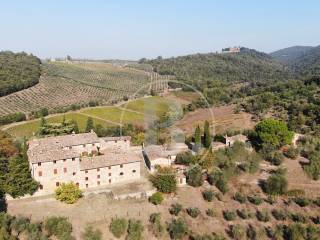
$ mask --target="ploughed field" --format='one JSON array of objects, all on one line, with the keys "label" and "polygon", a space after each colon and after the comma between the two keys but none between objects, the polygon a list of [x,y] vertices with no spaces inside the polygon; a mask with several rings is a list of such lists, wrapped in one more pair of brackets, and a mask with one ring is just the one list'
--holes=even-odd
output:
[{"label": "ploughed field", "polygon": [[77,63],[51,62],[42,65],[42,73],[39,83],[32,87],[8,95],[0,98],[0,117],[12,113],[18,112],[29,113],[44,107],[53,110],[68,106],[75,104],[81,105],[85,105],[92,101],[96,101],[103,105],[110,104],[123,99],[125,97],[138,97],[146,94],[150,92],[151,86],[163,85],[163,80],[166,81],[166,77],[145,71],[117,66],[108,63],[94,62]]}]

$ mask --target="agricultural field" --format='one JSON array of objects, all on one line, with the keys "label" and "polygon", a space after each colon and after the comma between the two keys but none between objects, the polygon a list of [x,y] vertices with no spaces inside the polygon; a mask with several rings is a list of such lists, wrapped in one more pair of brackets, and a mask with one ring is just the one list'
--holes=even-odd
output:
[{"label": "agricultural field", "polygon": [[[88,117],[92,117],[95,125],[100,124],[105,127],[126,124],[142,125],[150,123],[169,110],[174,106],[179,107],[174,102],[162,97],[154,96],[156,97],[148,97],[130,101],[126,104],[118,106],[111,106],[99,107],[85,108],[78,111],[65,113],[66,114],[58,114],[46,117],[47,122],[52,123],[57,122],[61,122],[64,115],[67,120],[75,120],[78,124],[80,131],[85,129]],[[7,132],[14,137],[24,137],[22,136],[30,137],[39,129],[40,119],[23,122],[17,123],[1,127]]]},{"label": "agricultural field", "polygon": [[[22,112],[27,114],[44,107],[48,108],[51,112],[55,112],[64,107],[75,105],[87,106],[90,101],[98,102],[101,105],[108,105],[113,104],[125,98],[139,97],[150,93],[152,86],[156,86],[157,88],[166,86],[165,81],[166,77],[161,77],[156,74],[140,70],[113,65],[108,63],[96,62],[79,62],[75,63],[55,62],[42,64],[42,74],[38,84],[32,87],[8,95],[0,98],[0,117],[11,113]],[[158,79],[161,83],[157,84]]]}]

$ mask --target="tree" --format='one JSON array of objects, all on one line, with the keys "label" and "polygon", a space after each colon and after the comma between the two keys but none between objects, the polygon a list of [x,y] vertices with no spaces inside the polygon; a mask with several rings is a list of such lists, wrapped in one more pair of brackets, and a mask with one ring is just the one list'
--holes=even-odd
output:
[{"label": "tree", "polygon": [[58,238],[56,239],[63,240],[71,240],[74,238],[71,236],[72,230],[72,226],[71,224],[66,217],[49,217],[51,218],[47,218],[45,222],[45,228],[48,233],[49,236],[54,236]]},{"label": "tree", "polygon": [[171,223],[168,226],[168,231],[171,238],[172,239],[181,239],[186,235],[188,234],[188,227],[186,223],[182,218],[177,218],[179,219],[173,219]]},{"label": "tree", "polygon": [[86,125],[86,127],[85,131],[88,132],[89,132],[94,129],[94,123],[92,117],[88,117]]},{"label": "tree", "polygon": [[204,181],[202,172],[202,168],[198,165],[193,165],[195,166],[191,167],[187,173],[187,182],[190,186],[197,187],[202,186],[202,185]]},{"label": "tree", "polygon": [[72,123],[74,127],[73,128],[75,133],[79,133],[79,129],[78,124],[76,120],[71,120],[71,125]]},{"label": "tree", "polygon": [[205,148],[209,148],[210,147],[212,143],[212,139],[210,131],[210,126],[208,121],[206,120],[204,124],[204,146]]},{"label": "tree", "polygon": [[293,136],[293,132],[289,131],[286,124],[284,122],[272,119],[265,119],[256,125],[255,130],[257,135],[256,136],[256,142],[261,148],[262,144],[264,144],[272,146],[276,148],[279,148],[287,144],[290,144],[292,140]]},{"label": "tree", "polygon": [[287,179],[285,178],[284,174],[275,173],[277,174],[272,174],[265,182],[263,187],[265,192],[270,195],[282,195],[286,193],[288,185]]},{"label": "tree", "polygon": [[149,201],[155,205],[157,205],[161,204],[161,203],[163,200],[163,196],[161,192],[157,192],[153,194],[152,195],[149,199]]},{"label": "tree", "polygon": [[86,230],[82,233],[82,239],[85,240],[102,240],[102,232],[99,230],[98,229],[94,230],[92,226],[88,226],[84,229]]},{"label": "tree", "polygon": [[175,162],[177,164],[189,165],[189,164],[193,163],[194,159],[194,157],[191,151],[185,151],[180,153],[179,153],[176,155]]},{"label": "tree", "polygon": [[162,226],[161,221],[161,217],[160,213],[153,213],[152,215],[151,213],[149,220],[151,224],[151,228],[154,235],[158,238],[162,236],[164,232],[165,228]]},{"label": "tree", "polygon": [[198,125],[195,130],[194,139],[195,137],[195,145],[197,151],[200,147],[201,149],[201,130],[199,126],[200,125]]},{"label": "tree", "polygon": [[168,167],[159,167],[157,170],[156,174],[152,175],[150,178],[150,179],[154,186],[155,188],[156,186],[157,190],[163,193],[171,193],[176,191],[177,183],[177,182],[174,170],[172,168]]},{"label": "tree", "polygon": [[182,210],[183,208],[181,204],[177,203],[173,204],[172,204],[170,209],[169,210],[170,214],[177,216],[178,216],[178,215]]},{"label": "tree", "polygon": [[55,195],[56,199],[66,203],[68,204],[72,204],[76,202],[78,199],[82,197],[82,192],[79,188],[78,186],[71,182],[69,183],[62,183],[60,187],[58,187],[55,191]]},{"label": "tree", "polygon": [[43,117],[41,117],[40,123],[40,127],[45,127],[47,123],[45,118]]},{"label": "tree", "polygon": [[129,220],[128,231],[127,229],[128,234],[126,238],[126,240],[142,240],[142,235],[144,228],[140,220],[131,219]]},{"label": "tree", "polygon": [[128,221],[126,219],[122,218],[121,218],[112,219],[112,220],[110,224],[109,228],[112,234],[117,238],[119,238],[123,235],[124,235],[127,230],[128,225]]}]

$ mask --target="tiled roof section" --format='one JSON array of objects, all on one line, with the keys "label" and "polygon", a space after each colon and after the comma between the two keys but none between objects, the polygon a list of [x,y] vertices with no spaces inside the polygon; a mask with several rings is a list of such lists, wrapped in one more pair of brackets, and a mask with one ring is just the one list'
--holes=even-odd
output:
[{"label": "tiled roof section", "polygon": [[70,159],[74,158],[79,157],[79,153],[75,152],[77,151],[69,150],[49,150],[51,151],[41,152],[35,154],[29,151],[28,152],[28,158],[31,163],[37,163],[54,161],[66,159]]},{"label": "tiled roof section", "polygon": [[118,136],[114,137],[104,137],[103,140],[106,141],[116,141],[127,140],[131,140],[131,136]]},{"label": "tiled roof section", "polygon": [[168,156],[172,156],[176,155],[181,152],[186,151],[187,149],[180,147],[182,146],[176,147],[173,146],[173,148],[169,147],[169,149],[168,149],[161,145],[148,145],[150,146],[146,146],[144,150],[148,157],[150,161],[151,161],[155,160],[159,158],[167,158]]},{"label": "tiled roof section", "polygon": [[87,170],[106,167],[111,166],[136,162],[140,162],[142,158],[142,155],[140,154],[129,152],[124,152],[118,153],[110,152],[103,155],[91,157],[86,157],[81,159],[80,166],[80,170]]},{"label": "tiled roof section", "polygon": [[46,151],[52,149],[60,149],[64,147],[80,145],[92,143],[96,143],[100,142],[98,136],[93,132],[89,132],[91,133],[74,134],[59,136],[42,138],[40,139],[36,139],[29,141],[29,150],[32,150],[37,152],[40,151]]}]

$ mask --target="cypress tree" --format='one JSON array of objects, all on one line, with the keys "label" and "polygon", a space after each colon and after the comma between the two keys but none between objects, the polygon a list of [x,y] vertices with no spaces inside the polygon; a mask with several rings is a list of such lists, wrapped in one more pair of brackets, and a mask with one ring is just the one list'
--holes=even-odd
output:
[{"label": "cypress tree", "polygon": [[86,126],[86,130],[84,131],[89,132],[93,129],[94,129],[94,125],[93,120],[91,117],[88,117]]},{"label": "cypress tree", "polygon": [[195,142],[195,146],[197,149],[201,147],[201,131],[199,126],[199,124],[195,130],[195,136],[194,134]]},{"label": "cypress tree", "polygon": [[209,148],[211,146],[211,142],[212,140],[210,130],[210,126],[208,121],[205,121],[204,126],[204,146],[205,148]]}]

